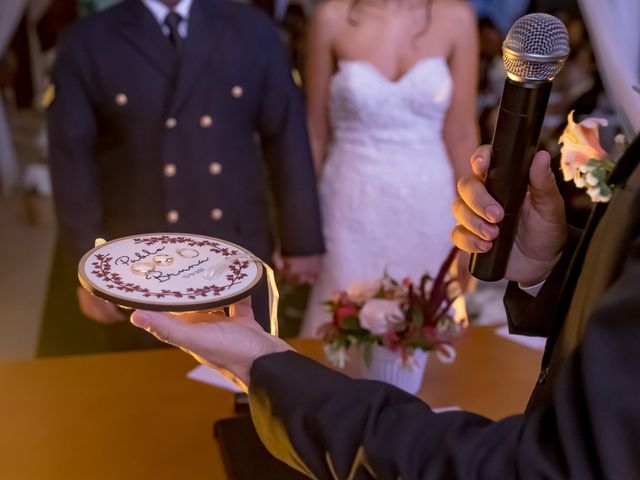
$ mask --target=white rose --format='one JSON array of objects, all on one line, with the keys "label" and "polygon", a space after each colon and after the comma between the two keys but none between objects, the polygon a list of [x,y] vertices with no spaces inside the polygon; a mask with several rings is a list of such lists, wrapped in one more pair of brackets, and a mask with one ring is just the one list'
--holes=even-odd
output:
[{"label": "white rose", "polygon": [[375,335],[382,335],[388,331],[390,327],[403,321],[403,313],[401,308],[399,302],[395,300],[379,299],[374,299],[366,301],[359,313],[359,319],[362,327],[369,330]]}]

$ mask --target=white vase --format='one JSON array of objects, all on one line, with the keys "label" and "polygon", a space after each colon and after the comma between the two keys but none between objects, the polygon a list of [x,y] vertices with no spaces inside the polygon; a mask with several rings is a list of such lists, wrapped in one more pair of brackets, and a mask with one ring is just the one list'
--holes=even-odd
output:
[{"label": "white vase", "polygon": [[416,394],[421,386],[428,357],[428,352],[423,350],[417,349],[413,352],[413,356],[408,363],[404,363],[400,351],[393,351],[383,346],[377,345],[373,345],[371,359],[371,363],[367,366],[363,361],[363,372],[365,377],[370,379],[382,381],[393,385],[411,394]]}]

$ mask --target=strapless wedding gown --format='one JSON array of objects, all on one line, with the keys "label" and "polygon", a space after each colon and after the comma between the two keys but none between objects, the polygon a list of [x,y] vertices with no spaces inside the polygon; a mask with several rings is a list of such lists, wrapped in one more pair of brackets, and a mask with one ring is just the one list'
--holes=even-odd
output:
[{"label": "strapless wedding gown", "polygon": [[454,194],[454,177],[442,136],[443,121],[450,103],[452,82],[445,57],[429,57],[417,62],[399,81],[390,81],[371,64],[358,61],[341,61],[330,85],[330,118],[333,129],[333,138],[319,184],[326,248],[321,275],[313,288],[301,332],[301,336],[317,336],[318,326],[332,320],[322,304],[337,290],[345,290],[356,282],[379,279],[385,271],[396,278],[410,277],[417,281],[425,272],[435,275],[452,247],[449,235],[455,223],[450,207]]}]

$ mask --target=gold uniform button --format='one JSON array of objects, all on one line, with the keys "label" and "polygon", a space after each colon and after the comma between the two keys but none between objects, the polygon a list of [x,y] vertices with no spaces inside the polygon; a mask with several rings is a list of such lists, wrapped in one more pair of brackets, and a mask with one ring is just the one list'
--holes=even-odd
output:
[{"label": "gold uniform button", "polygon": [[211,175],[218,175],[220,174],[222,170],[222,166],[220,163],[216,162],[212,162],[209,167],[209,171]]},{"label": "gold uniform button", "polygon": [[243,89],[241,86],[237,85],[231,89],[231,95],[235,98],[241,98],[243,95]]},{"label": "gold uniform button", "polygon": [[164,175],[167,177],[171,177],[175,176],[177,169],[176,165],[171,163],[164,165]]},{"label": "gold uniform button", "polygon": [[213,121],[212,117],[208,115],[203,115],[200,119],[200,126],[204,128],[208,128],[212,126]]},{"label": "gold uniform button", "polygon": [[215,221],[219,221],[223,216],[223,212],[221,209],[217,208],[216,208],[211,211],[211,218]]},{"label": "gold uniform button", "polygon": [[291,75],[294,83],[299,89],[302,85],[302,77],[299,71],[299,70],[294,68],[291,72]]},{"label": "gold uniform button", "polygon": [[179,219],[179,215],[178,211],[174,210],[172,210],[167,213],[167,220],[168,222],[173,224],[178,222]]},{"label": "gold uniform button", "polygon": [[177,121],[174,117],[170,117],[166,119],[165,124],[166,128],[171,129],[177,126]]},{"label": "gold uniform button", "polygon": [[119,93],[115,95],[115,103],[119,106],[125,106],[128,102],[128,98],[126,94],[122,93]]}]

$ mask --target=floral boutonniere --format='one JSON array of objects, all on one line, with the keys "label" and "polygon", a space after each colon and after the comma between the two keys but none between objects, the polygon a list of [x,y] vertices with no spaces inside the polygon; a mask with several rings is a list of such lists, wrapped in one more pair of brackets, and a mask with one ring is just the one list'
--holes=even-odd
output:
[{"label": "floral boutonniere", "polygon": [[[608,202],[612,194],[612,186],[608,184],[607,180],[615,165],[609,154],[600,146],[599,135],[599,127],[608,125],[607,119],[597,118],[588,118],[578,123],[573,122],[573,110],[568,117],[568,124],[557,142],[562,145],[561,150],[561,167],[565,181],[573,181],[577,188],[585,189],[593,202]],[[616,137],[616,144],[625,145],[625,138],[621,134]]]}]

